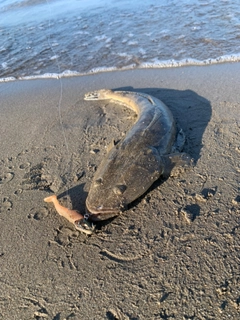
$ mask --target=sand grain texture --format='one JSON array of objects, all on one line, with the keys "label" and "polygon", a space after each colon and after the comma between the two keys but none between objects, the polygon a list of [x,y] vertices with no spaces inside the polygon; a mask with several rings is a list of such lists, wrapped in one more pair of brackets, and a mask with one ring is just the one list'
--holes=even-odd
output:
[{"label": "sand grain texture", "polygon": [[[239,90],[240,64],[230,64],[207,67],[192,67],[175,69],[141,70],[107,73],[91,76],[62,79],[63,95],[59,111],[60,80],[42,80],[0,83],[1,139],[0,162],[0,280],[1,284],[0,305],[0,319],[49,319],[53,320],[78,319],[238,319],[240,308],[239,273],[239,260],[240,168],[239,164],[240,146],[240,95]],[[185,149],[196,161],[194,169],[179,173],[165,181],[157,181],[148,193],[133,203],[129,210],[109,223],[103,223],[95,235],[89,237],[76,231],[73,226],[57,214],[52,206],[43,202],[43,198],[54,192],[58,194],[62,204],[84,212],[85,199],[95,171],[113,137],[117,139],[122,137],[131,126],[135,116],[131,111],[108,102],[88,102],[83,100],[84,92],[104,88],[128,89],[148,93],[162,100],[168,105],[187,137]]]}]

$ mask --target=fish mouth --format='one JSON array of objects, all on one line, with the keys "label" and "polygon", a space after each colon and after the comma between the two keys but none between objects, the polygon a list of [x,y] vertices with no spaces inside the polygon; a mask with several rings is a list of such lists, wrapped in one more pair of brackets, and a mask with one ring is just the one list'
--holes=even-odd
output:
[{"label": "fish mouth", "polygon": [[90,220],[97,221],[105,220],[115,216],[119,214],[122,211],[118,208],[103,208],[102,206],[94,207],[90,206],[87,200],[86,201],[86,214],[88,214]]}]

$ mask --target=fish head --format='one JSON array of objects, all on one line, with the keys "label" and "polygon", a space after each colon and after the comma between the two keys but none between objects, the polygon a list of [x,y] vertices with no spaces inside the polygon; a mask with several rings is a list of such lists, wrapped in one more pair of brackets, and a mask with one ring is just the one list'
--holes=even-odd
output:
[{"label": "fish head", "polygon": [[117,215],[126,209],[128,204],[129,204],[147,191],[154,181],[158,179],[163,169],[161,165],[161,160],[156,150],[152,148],[137,150],[130,152],[129,148],[120,148],[114,147],[102,162],[97,170],[90,188],[86,202],[86,209],[93,221],[104,220]]},{"label": "fish head", "polygon": [[115,147],[114,147],[107,156],[103,160],[99,166],[96,172],[92,183],[90,187],[88,195],[86,201],[86,210],[90,215],[92,220],[105,220],[112,217],[117,215],[126,208],[127,202],[126,196],[125,192],[127,188],[122,175],[122,164],[123,159],[119,156],[118,152]]}]

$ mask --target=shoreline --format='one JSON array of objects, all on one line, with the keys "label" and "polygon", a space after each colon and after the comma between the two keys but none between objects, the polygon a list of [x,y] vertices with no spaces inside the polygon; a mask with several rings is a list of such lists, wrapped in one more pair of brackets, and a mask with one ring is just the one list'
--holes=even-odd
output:
[{"label": "shoreline", "polygon": [[[239,189],[240,93],[238,86],[240,75],[240,63],[205,66],[191,66],[168,69],[142,69],[110,72],[72,78],[29,80],[0,83],[1,111],[0,125],[2,133],[0,156],[1,163],[0,182],[1,273],[2,293],[1,317],[5,319],[55,318],[90,319],[159,319],[163,315],[174,318],[192,317],[196,319],[235,319],[239,312],[239,300],[237,282],[239,266],[239,236],[238,232],[240,207]],[[80,233],[70,224],[56,213],[53,207],[43,202],[44,197],[55,192],[63,204],[83,212],[87,193],[97,167],[101,161],[111,140],[121,138],[134,122],[133,112],[115,104],[84,101],[83,97],[86,92],[102,88],[142,91],[161,99],[171,110],[177,122],[185,132],[187,140],[184,150],[195,159],[195,167],[173,178],[155,183],[148,192],[119,217],[100,226],[96,234],[90,237]]]},{"label": "shoreline", "polygon": [[170,69],[192,67],[209,67],[217,65],[223,65],[238,64],[240,63],[240,59],[237,54],[226,55],[226,60],[221,61],[222,57],[214,58],[215,59],[210,58],[206,60],[202,61],[187,59],[188,62],[171,60],[159,62],[158,64],[143,63],[138,66],[134,65],[127,66],[120,69],[116,67],[99,67],[92,69],[87,72],[81,72],[69,70],[65,70],[60,73],[46,73],[38,75],[26,76],[17,78],[12,76],[0,78],[0,83],[20,81],[37,80],[58,79],[56,80],[67,78],[78,77],[82,77],[96,75],[104,73],[121,72],[127,71],[146,70]]}]

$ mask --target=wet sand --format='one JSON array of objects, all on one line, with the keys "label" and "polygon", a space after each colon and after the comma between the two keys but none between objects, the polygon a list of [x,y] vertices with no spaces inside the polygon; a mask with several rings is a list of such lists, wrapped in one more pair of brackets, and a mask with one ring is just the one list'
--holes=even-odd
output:
[{"label": "wet sand", "polygon": [[[1,139],[0,162],[0,280],[1,284],[0,305],[0,319],[49,319],[54,320],[77,319],[238,319],[240,308],[239,281],[239,260],[240,168],[239,164],[240,142],[240,63],[210,66],[114,72],[59,80],[37,80],[0,83]],[[195,159],[195,167],[164,181],[160,180],[153,185],[149,192],[133,203],[129,209],[117,218],[99,225],[95,234],[89,237],[75,230],[71,224],[57,214],[52,205],[43,202],[43,198],[53,193],[57,194],[62,204],[84,212],[86,196],[95,171],[113,138],[120,139],[134,122],[134,114],[125,108],[108,102],[91,102],[82,100],[85,92],[101,88],[124,89],[149,93],[165,102],[184,131],[187,138],[184,150]]]}]

